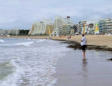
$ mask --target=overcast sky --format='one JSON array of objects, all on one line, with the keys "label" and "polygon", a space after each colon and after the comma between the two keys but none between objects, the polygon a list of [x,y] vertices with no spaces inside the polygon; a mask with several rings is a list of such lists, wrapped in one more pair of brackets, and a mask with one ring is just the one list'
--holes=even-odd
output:
[{"label": "overcast sky", "polygon": [[64,17],[69,15],[70,16],[76,21],[83,19],[87,19],[92,20],[102,18],[112,18],[112,0],[0,0],[0,28],[30,28],[33,22],[38,21],[46,18],[52,18],[56,16],[62,16]]}]

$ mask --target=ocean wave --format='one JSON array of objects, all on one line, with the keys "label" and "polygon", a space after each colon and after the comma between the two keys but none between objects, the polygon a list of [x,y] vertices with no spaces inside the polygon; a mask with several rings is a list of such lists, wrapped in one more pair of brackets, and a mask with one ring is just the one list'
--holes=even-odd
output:
[{"label": "ocean wave", "polygon": [[[20,40],[19,42],[21,43],[16,43],[19,41],[17,41],[11,45],[13,47],[6,47],[4,48],[0,47],[5,50],[4,51],[5,54],[3,54],[4,57],[8,56],[10,60],[10,65],[14,66],[13,67],[13,73],[9,74],[9,76],[2,81],[0,82],[0,86],[32,86],[55,86],[57,79],[55,76],[56,70],[56,63],[58,59],[64,56],[64,52],[66,51],[65,46],[64,48],[61,44],[54,41],[46,40],[34,40],[26,42],[26,40],[22,42]],[[30,49],[26,49],[17,47],[14,46],[21,46],[21,45],[23,46],[27,46],[26,45],[31,47]],[[8,50],[9,50],[10,48],[10,50],[6,56],[5,55]],[[35,45],[31,46],[33,42],[34,44]],[[61,53],[61,57],[60,55]]]},{"label": "ocean wave", "polygon": [[[27,53],[23,52],[25,53],[20,52],[18,55],[18,53],[14,54],[18,56],[16,56],[10,57],[9,62],[7,65],[9,65],[13,67],[13,71],[12,69],[13,72],[7,76],[4,80],[0,81],[0,86],[10,86],[8,85],[13,86],[54,86],[54,84],[55,84],[57,80],[57,79],[52,75],[56,73],[56,67],[53,65],[56,65],[56,62],[57,58],[51,58],[54,56],[47,57],[49,56],[44,55],[46,56],[42,55],[44,56],[30,55],[27,56]],[[12,53],[15,53],[15,51],[12,51]],[[33,52],[36,51],[32,49]],[[37,47],[37,51],[39,51],[38,49]],[[46,52],[46,49],[45,50]]]},{"label": "ocean wave", "polygon": [[25,46],[29,46],[33,44],[34,42],[32,40],[31,42],[27,42],[17,43],[14,45],[20,46],[21,45]]},{"label": "ocean wave", "polygon": [[10,74],[5,78],[3,79],[5,80],[0,81],[0,86],[10,86],[8,85],[13,86],[18,86],[18,82],[21,77],[21,76],[23,73],[22,69],[16,64],[14,60],[11,60],[9,65],[12,65],[13,67],[13,72]]},{"label": "ocean wave", "polygon": [[51,64],[57,64],[52,61],[47,60],[52,58],[44,59],[44,58],[39,60],[38,63],[35,59],[35,61],[27,61],[29,62],[25,61],[27,62],[23,61],[27,58],[20,59],[22,58],[13,58],[13,59],[9,61],[11,62],[6,65],[14,66],[13,67],[13,73],[9,74],[4,80],[0,81],[0,86],[10,86],[8,85],[13,86],[54,86],[55,82],[56,84],[57,79],[52,76],[55,72],[56,73],[55,69],[57,69]]},{"label": "ocean wave", "polygon": [[37,42],[35,43],[39,43],[45,41],[47,40],[45,39],[33,39],[33,41]]},{"label": "ocean wave", "polygon": [[5,41],[1,39],[0,38],[0,43],[4,43]]}]

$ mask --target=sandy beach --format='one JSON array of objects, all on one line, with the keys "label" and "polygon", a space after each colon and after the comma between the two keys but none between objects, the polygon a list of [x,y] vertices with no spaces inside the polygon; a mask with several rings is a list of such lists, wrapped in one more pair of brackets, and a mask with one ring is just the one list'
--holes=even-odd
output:
[{"label": "sandy beach", "polygon": [[[112,51],[112,36],[102,35],[86,35],[87,41],[88,49],[94,49],[103,50],[107,50]],[[68,36],[56,37],[52,38],[55,40],[65,41],[64,40],[68,41],[67,42],[68,43],[72,44],[69,46],[72,48],[80,48],[80,43],[82,36],[80,35],[74,35],[76,36],[72,36],[71,39],[68,40],[67,37]]]},{"label": "sandy beach", "polygon": [[[90,45],[95,45],[104,46],[111,47],[112,49],[112,36],[102,35],[86,35],[87,40],[87,44]],[[72,36],[70,40],[70,41],[74,41],[80,43],[81,39],[82,36],[80,35],[74,35],[76,36]],[[53,39],[63,40],[67,40],[67,37],[63,37],[65,36],[61,37],[54,37]]]}]

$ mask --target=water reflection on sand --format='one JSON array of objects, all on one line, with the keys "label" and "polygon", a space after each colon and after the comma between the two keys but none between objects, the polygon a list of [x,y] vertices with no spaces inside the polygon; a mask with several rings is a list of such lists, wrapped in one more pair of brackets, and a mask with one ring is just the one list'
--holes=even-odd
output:
[{"label": "water reflection on sand", "polygon": [[83,61],[82,59],[82,55],[80,50],[71,50],[69,51],[67,52],[69,53],[66,53],[65,57],[63,57],[58,61],[57,66],[57,78],[58,78],[56,86],[107,86],[105,85],[111,86],[112,82],[111,83],[112,75],[112,62],[107,60],[107,59],[112,57],[112,53],[107,51],[99,51],[91,50],[87,50],[87,60]]},{"label": "water reflection on sand", "polygon": [[82,70],[83,76],[82,74],[83,78],[83,85],[86,86],[87,85],[88,77],[88,69],[87,64],[88,64],[87,60],[83,60],[82,63]]}]

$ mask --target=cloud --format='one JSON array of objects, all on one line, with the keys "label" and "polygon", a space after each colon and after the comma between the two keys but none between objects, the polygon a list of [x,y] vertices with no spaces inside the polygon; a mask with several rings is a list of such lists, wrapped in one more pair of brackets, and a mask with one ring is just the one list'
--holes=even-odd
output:
[{"label": "cloud", "polygon": [[62,16],[64,17],[69,15],[70,16],[75,20],[73,21],[78,21],[84,19],[93,19],[104,18],[111,17],[112,19],[111,13],[112,15],[112,4],[111,6],[112,1],[110,0],[0,0],[0,28],[30,28],[33,22],[38,21],[45,18],[52,18],[56,16]]}]

